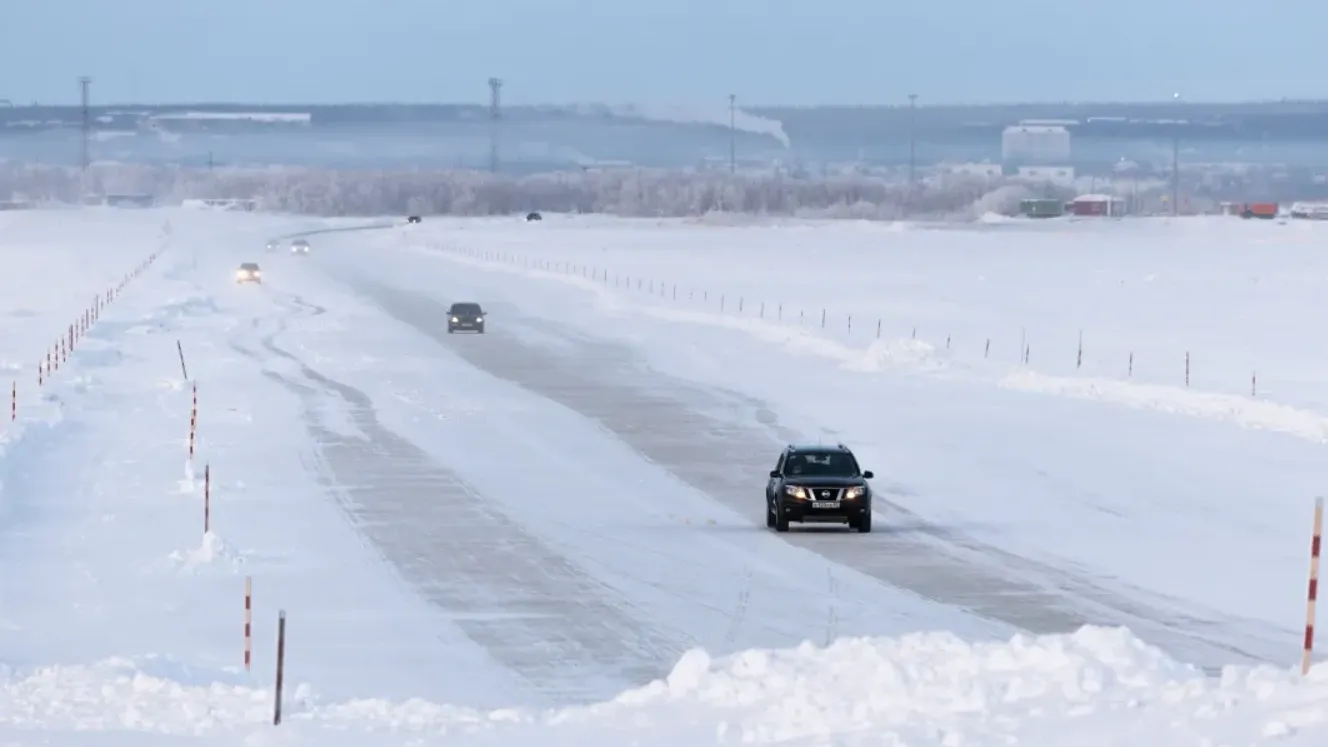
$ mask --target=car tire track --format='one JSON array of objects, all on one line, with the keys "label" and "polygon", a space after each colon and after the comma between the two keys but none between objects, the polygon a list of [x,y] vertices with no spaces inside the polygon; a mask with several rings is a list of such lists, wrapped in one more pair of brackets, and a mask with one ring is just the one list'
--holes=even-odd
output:
[{"label": "car tire track", "polygon": [[734,647],[745,623],[751,596],[753,581],[753,574],[750,566],[744,568],[740,589],[732,616],[724,638],[725,649],[730,649]]}]

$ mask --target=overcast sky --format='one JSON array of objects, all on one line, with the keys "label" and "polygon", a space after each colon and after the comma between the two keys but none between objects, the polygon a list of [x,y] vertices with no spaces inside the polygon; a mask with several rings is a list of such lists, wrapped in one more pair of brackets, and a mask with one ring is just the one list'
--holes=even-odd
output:
[{"label": "overcast sky", "polygon": [[92,75],[94,101],[187,102],[484,101],[489,76],[503,77],[506,102],[706,104],[736,92],[741,102],[778,104],[895,103],[916,91],[924,102],[1164,99],[1179,91],[1188,100],[1308,98],[1328,96],[1323,34],[1328,25],[1326,0],[1280,0],[1272,5],[1220,0],[557,0],[0,0],[0,97],[19,102],[77,103],[77,76]]}]

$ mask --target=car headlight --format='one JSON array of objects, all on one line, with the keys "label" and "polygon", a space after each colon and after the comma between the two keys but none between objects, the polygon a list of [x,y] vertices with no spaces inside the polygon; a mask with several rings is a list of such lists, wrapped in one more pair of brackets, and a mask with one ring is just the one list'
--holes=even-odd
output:
[{"label": "car headlight", "polygon": [[786,494],[792,497],[802,499],[807,497],[806,491],[800,486],[786,485],[784,490]]},{"label": "car headlight", "polygon": [[844,494],[844,499],[855,499],[863,496],[867,490],[862,486],[855,486],[847,489]]},{"label": "car headlight", "polygon": [[451,319],[452,322],[455,323],[459,322],[459,318],[454,316]]}]

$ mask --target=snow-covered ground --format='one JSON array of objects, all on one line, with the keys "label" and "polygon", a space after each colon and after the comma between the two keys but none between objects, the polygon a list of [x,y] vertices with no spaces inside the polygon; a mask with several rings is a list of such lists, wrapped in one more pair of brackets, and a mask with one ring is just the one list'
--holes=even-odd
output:
[{"label": "snow-covered ground", "polygon": [[[0,743],[145,744],[788,744],[1320,744],[1328,733],[1328,667],[1297,673],[1311,503],[1321,477],[1313,350],[1295,340],[1316,297],[1313,229],[1232,223],[1110,224],[925,232],[846,224],[725,227],[549,217],[543,224],[477,220],[313,235],[310,257],[263,253],[266,238],[364,223],[158,210],[0,214],[0,251],[29,278],[67,275],[49,294],[12,274],[4,289],[5,358],[29,366],[93,296],[156,251],[161,257],[109,307],[0,442]],[[846,440],[880,476],[877,533],[769,532],[761,526],[761,480],[786,440]],[[491,309],[488,335],[448,337],[440,311],[452,300],[478,300]],[[277,611],[288,613],[285,723],[270,725]],[[1255,397],[1225,384],[1250,349],[1269,388]],[[1145,365],[1174,348],[1193,353],[1191,387]],[[243,668],[244,580],[253,586],[253,669]],[[235,284],[233,270],[243,260],[264,265],[263,286]],[[1118,348],[1137,355],[1133,380],[1106,368]],[[193,385],[199,398],[196,456],[187,455]],[[1019,331],[1031,351],[1027,365],[1001,351]],[[1070,363],[1056,364],[1051,348],[1069,329]],[[1080,326],[1086,338],[1083,368],[1073,361]],[[205,465],[211,533],[203,530]]]}]

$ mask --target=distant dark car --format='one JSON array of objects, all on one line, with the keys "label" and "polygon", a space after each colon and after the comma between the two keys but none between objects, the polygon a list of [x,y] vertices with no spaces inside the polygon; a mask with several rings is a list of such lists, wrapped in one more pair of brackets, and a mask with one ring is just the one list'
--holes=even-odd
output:
[{"label": "distant dark car", "polygon": [[542,220],[542,215],[538,212],[531,212],[526,215],[525,220],[529,222]]},{"label": "distant dark car", "polygon": [[461,302],[452,304],[448,310],[448,334],[459,330],[472,331],[482,334],[485,332],[485,314],[480,305],[473,302]]},{"label": "distant dark car", "polygon": [[870,532],[872,527],[872,491],[867,481],[875,477],[871,471],[862,471],[852,451],[842,444],[832,446],[787,446],[770,474],[766,490],[766,524],[778,532],[788,532],[790,522],[811,523],[844,523],[861,533]]},{"label": "distant dark car", "polygon": [[407,222],[411,224],[417,224],[422,222],[421,217],[419,216],[408,216]]},{"label": "distant dark car", "polygon": [[236,283],[253,282],[262,284],[260,266],[257,263],[247,262],[241,264],[237,271],[236,279]]}]

